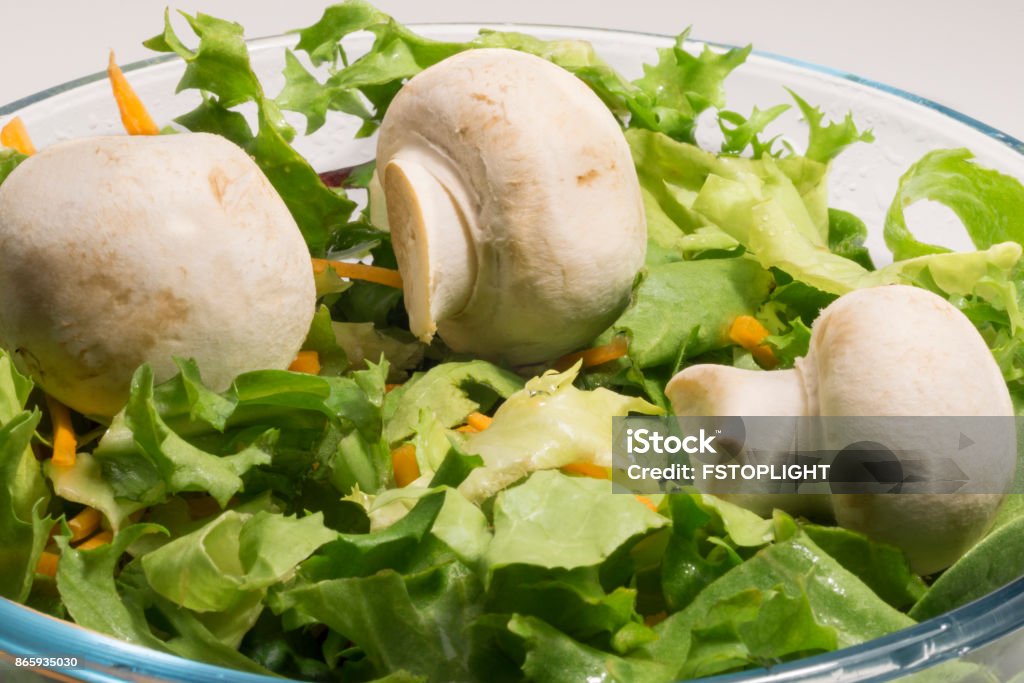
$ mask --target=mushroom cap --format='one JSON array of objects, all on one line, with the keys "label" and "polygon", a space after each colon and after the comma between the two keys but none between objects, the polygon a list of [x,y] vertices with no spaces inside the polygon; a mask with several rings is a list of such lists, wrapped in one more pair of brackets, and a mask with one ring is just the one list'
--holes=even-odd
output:
[{"label": "mushroom cap", "polygon": [[1013,416],[1013,407],[1005,381],[983,338],[963,313],[945,299],[929,291],[906,285],[890,285],[852,291],[828,305],[814,322],[809,354],[797,363],[812,401],[818,405],[817,414],[849,416]]},{"label": "mushroom cap", "polygon": [[452,349],[519,365],[547,360],[585,345],[611,324],[627,303],[633,279],[645,260],[646,228],[639,183],[627,143],[614,116],[583,82],[563,69],[537,57],[508,49],[477,49],[457,54],[421,72],[399,91],[382,122],[376,155],[396,254],[405,285],[405,301],[414,334],[427,341],[437,332]]},{"label": "mushroom cap", "polygon": [[159,382],[178,372],[172,357],[195,357],[207,384],[215,390],[225,390],[237,374],[254,369],[287,367],[302,344],[315,310],[315,292],[306,245],[286,206],[255,163],[237,146],[218,136],[201,133],[146,137],[97,137],[55,144],[20,164],[0,189],[0,342],[48,393],[85,415],[111,416],[125,404],[133,371],[142,363],[150,363]]},{"label": "mushroom cap", "polygon": [[[996,362],[980,334],[962,312],[940,296],[918,287],[895,285],[853,291],[830,304],[815,321],[809,353],[798,365],[820,416],[944,416],[949,417],[1014,416],[1010,394]],[[1005,448],[958,460],[974,493],[832,494],[833,511],[839,524],[900,547],[906,552],[915,571],[927,575],[950,565],[987,532],[1003,495],[1012,482],[1017,459],[1012,419],[1006,421]],[[926,433],[919,422],[885,422],[884,446],[908,458],[925,460],[950,453],[942,432]],[[843,448],[853,438],[839,430],[827,435],[829,448]]]}]

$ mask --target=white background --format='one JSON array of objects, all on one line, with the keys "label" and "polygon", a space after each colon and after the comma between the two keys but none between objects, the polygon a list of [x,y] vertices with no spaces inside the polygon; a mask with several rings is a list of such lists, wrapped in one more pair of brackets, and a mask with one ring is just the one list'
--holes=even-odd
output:
[{"label": "white background", "polygon": [[[737,44],[753,43],[756,49],[811,61],[897,86],[959,110],[1021,139],[1024,133],[1024,2],[1009,0],[630,0],[615,3],[608,0],[505,0],[501,3],[467,0],[378,0],[378,5],[404,22],[439,21],[526,22],[608,27],[673,34],[691,24],[698,39]],[[0,105],[68,80],[104,69],[107,49],[114,48],[122,65],[151,55],[139,42],[159,32],[166,0],[0,0]],[[304,0],[187,0],[177,3],[171,5],[189,12],[199,10],[243,23],[249,37],[269,35],[308,25],[318,18],[327,2]]]}]

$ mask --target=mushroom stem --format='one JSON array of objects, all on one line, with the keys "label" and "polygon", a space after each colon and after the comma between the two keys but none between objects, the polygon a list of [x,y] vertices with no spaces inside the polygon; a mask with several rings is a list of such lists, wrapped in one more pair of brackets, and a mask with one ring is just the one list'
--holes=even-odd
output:
[{"label": "mushroom stem", "polygon": [[384,169],[384,191],[386,196],[388,219],[396,255],[403,278],[405,303],[409,316],[411,332],[428,344],[437,331],[437,321],[453,318],[466,307],[472,294],[476,277],[476,257],[466,215],[453,195],[424,165],[410,159],[392,159]]}]

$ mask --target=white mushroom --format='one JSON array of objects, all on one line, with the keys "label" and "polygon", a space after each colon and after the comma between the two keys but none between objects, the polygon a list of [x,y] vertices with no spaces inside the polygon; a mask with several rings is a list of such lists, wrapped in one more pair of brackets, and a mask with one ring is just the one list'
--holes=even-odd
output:
[{"label": "white mushroom", "polygon": [[89,138],[57,144],[24,161],[0,187],[0,342],[47,392],[77,410],[95,416],[111,416],[124,405],[133,371],[142,363],[150,363],[159,382],[176,373],[173,357],[195,357],[206,381],[215,390],[224,390],[236,374],[253,369],[287,367],[304,341],[314,311],[315,293],[307,247],[287,207],[254,162],[239,148],[218,135],[182,134],[169,136]]},{"label": "white mushroom", "polygon": [[645,258],[646,228],[639,185],[627,143],[614,117],[591,90],[570,73],[538,57],[507,49],[480,49],[457,54],[415,76],[396,96],[382,122],[376,163],[387,202],[388,221],[405,287],[405,301],[412,331],[426,342],[437,332],[452,349],[519,365],[547,360],[585,345],[612,323],[627,302],[632,282]]},{"label": "white mushroom", "polygon": [[[853,291],[828,306],[814,323],[809,352],[792,370],[772,372],[745,371],[723,366],[694,366],[679,373],[665,389],[677,413],[687,415],[876,416],[1012,417],[1012,401],[996,362],[978,331],[960,311],[941,297],[922,289],[906,286],[889,286]],[[917,572],[927,574],[946,568],[984,534],[989,527],[1002,496],[1013,480],[1016,458],[1012,420],[994,426],[1007,432],[990,441],[1001,445],[960,463],[970,481],[969,493],[832,493],[830,503],[837,523],[904,549]],[[938,442],[949,435],[922,433],[921,423],[889,421],[878,423],[879,438],[900,460],[949,457],[950,445]],[[793,506],[814,506],[819,497],[798,495],[739,498],[762,512],[767,504],[801,513]],[[855,438],[837,421],[828,421],[831,431],[823,435],[828,449],[841,449]],[[862,420],[852,430],[873,429]]]}]

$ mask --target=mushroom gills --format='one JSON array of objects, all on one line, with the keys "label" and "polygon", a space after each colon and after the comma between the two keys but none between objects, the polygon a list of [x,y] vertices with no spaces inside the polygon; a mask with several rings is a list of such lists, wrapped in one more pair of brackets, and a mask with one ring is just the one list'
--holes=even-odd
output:
[{"label": "mushroom gills", "polygon": [[466,308],[471,298],[476,281],[477,261],[470,227],[460,202],[445,184],[416,159],[397,158],[390,161],[384,169],[383,187],[386,198],[388,222],[393,238],[394,249],[403,277],[405,301],[412,333],[425,343],[429,343],[437,331],[437,322],[455,317]]}]

